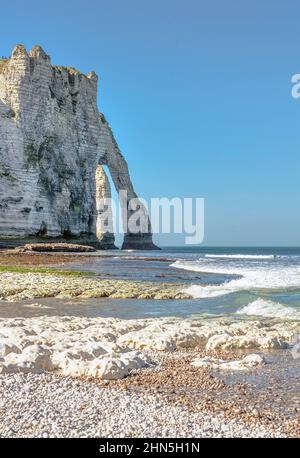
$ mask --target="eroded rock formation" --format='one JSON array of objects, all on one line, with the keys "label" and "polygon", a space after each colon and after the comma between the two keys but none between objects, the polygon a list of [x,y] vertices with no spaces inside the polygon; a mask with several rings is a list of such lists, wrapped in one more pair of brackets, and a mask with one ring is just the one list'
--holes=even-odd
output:
[{"label": "eroded rock formation", "polygon": [[[107,165],[117,191],[123,190],[127,191],[127,201],[123,203],[123,209],[126,219],[131,216],[126,213],[129,199],[136,196],[129,174],[127,164],[119,149],[112,132],[104,116],[97,109],[97,75],[92,71],[86,76],[72,68],[52,66],[49,56],[37,45],[28,53],[22,45],[17,45],[10,58],[0,60],[0,237],[76,237],[96,240],[97,215],[96,202],[96,169],[99,164]],[[149,232],[133,234],[125,226],[124,248],[151,249],[156,248],[152,241],[151,227],[149,221]]]},{"label": "eroded rock formation", "polygon": [[96,234],[97,238],[103,249],[115,249],[115,240],[113,228],[113,213],[112,208],[110,203],[111,195],[111,189],[110,185],[109,180],[102,166],[99,165],[96,171],[96,209],[97,213]]}]

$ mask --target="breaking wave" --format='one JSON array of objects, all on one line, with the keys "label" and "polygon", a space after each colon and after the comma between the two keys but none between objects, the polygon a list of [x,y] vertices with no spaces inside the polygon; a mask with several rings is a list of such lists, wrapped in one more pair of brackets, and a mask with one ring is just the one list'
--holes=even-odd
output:
[{"label": "breaking wave", "polygon": [[300,265],[293,265],[272,261],[259,263],[259,262],[252,263],[248,261],[231,261],[226,264],[217,260],[202,258],[196,261],[190,261],[178,260],[170,266],[196,272],[215,274],[228,275],[228,280],[219,285],[211,285],[203,286],[198,284],[193,285],[183,290],[195,298],[205,298],[214,297],[241,291],[280,290],[291,290],[300,289]]},{"label": "breaking wave", "polygon": [[285,306],[279,303],[274,302],[270,300],[267,300],[260,298],[239,309],[236,313],[242,315],[250,315],[266,317],[270,317],[283,318],[287,319],[288,318],[296,320],[300,320],[300,311],[297,310],[291,307]]},{"label": "breaking wave", "polygon": [[254,255],[234,254],[229,254],[231,255],[223,254],[205,254],[204,257],[207,258],[211,258],[216,259],[220,258],[229,259],[247,259],[252,260],[250,259],[257,260],[270,259],[274,259],[278,256],[274,255]]}]

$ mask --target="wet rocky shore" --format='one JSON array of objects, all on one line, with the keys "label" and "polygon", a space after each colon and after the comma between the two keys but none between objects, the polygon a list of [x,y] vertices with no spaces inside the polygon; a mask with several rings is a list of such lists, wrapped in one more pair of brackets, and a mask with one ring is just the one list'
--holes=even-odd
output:
[{"label": "wet rocky shore", "polygon": [[[184,283],[139,281],[110,278],[83,272],[79,277],[61,271],[88,261],[88,256],[5,252],[0,258],[0,333],[0,437],[139,437],[299,437],[299,359],[291,351],[300,330],[299,321],[291,319],[243,319],[231,316],[173,317],[122,319],[111,317],[85,316],[84,307],[89,300],[99,301],[99,308],[106,301],[128,300],[133,301],[153,300],[159,304],[169,300],[178,301],[183,307],[189,296],[182,292]],[[17,272],[9,270],[17,265],[26,269],[47,267],[59,269],[59,273],[31,271]],[[47,307],[51,308],[51,301],[59,301],[64,305],[63,314],[48,315]],[[78,316],[72,315],[72,308],[78,299],[82,313]],[[14,310],[13,316],[1,313],[10,307]],[[26,314],[26,309],[35,312]]]}]

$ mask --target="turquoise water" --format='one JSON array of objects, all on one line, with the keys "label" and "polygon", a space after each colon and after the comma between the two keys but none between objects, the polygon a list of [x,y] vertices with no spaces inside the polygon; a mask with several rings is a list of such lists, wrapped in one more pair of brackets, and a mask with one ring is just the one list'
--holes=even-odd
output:
[{"label": "turquoise water", "polygon": [[[193,297],[189,300],[179,301],[146,301],[128,299],[124,301],[106,301],[105,310],[100,311],[101,315],[122,317],[167,316],[233,315],[237,318],[252,318],[256,316],[265,318],[300,319],[300,248],[222,247],[167,247],[158,252],[119,251],[99,252],[105,258],[90,257],[90,261],[75,267],[79,269],[96,272],[102,277],[157,282],[181,283]],[[95,300],[90,306],[95,307]]]},{"label": "turquoise water", "polygon": [[232,248],[200,247],[169,247],[157,252],[117,251],[102,251],[89,255],[88,260],[74,265],[67,264],[64,268],[96,272],[99,279],[119,279],[182,284],[182,288],[188,291],[192,298],[181,300],[149,300],[127,299],[120,300],[108,298],[60,300],[54,298],[35,300],[49,308],[28,308],[25,300],[18,303],[1,303],[0,316],[74,315],[81,316],[96,316],[126,318],[142,318],[175,316],[196,318],[205,317],[229,316],[235,319],[270,319],[274,318],[300,320],[300,248],[252,248],[236,247]]}]

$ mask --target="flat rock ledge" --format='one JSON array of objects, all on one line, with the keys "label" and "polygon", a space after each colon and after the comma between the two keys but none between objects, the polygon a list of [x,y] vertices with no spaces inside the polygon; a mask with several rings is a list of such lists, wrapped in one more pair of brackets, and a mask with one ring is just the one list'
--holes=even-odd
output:
[{"label": "flat rock ledge", "polygon": [[62,299],[71,299],[76,297],[84,299],[93,298],[108,297],[118,299],[132,298],[161,300],[168,299],[185,299],[191,297],[182,292],[183,285],[166,283],[157,283],[116,280],[110,280],[81,276],[80,278],[63,276],[55,276],[55,274],[28,273],[24,274],[6,272],[0,275],[0,300],[13,301],[13,302],[26,299],[34,299],[50,297],[56,297]]},{"label": "flat rock ledge", "polygon": [[26,244],[23,246],[15,248],[15,252],[19,253],[30,252],[69,252],[73,253],[84,252],[95,252],[96,248],[86,245],[66,243],[37,243],[33,244]]}]

